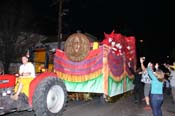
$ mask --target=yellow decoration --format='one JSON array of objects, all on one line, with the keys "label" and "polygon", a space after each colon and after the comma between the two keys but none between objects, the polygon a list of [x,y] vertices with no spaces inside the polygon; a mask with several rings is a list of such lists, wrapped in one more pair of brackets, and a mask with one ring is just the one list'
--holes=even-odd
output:
[{"label": "yellow decoration", "polygon": [[99,70],[94,72],[90,74],[84,75],[75,75],[67,74],[57,71],[56,72],[58,76],[59,77],[64,80],[72,82],[82,82],[87,81],[91,79],[93,79],[97,77],[101,74],[102,74],[102,70],[100,68]]},{"label": "yellow decoration", "polygon": [[99,47],[99,43],[97,42],[93,42],[93,50],[100,48]]}]

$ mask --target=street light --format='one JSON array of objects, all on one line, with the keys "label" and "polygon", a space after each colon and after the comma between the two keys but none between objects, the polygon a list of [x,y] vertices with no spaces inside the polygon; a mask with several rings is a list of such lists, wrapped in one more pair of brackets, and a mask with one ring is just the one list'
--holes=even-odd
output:
[{"label": "street light", "polygon": [[140,39],[138,43],[138,52],[140,53],[137,53],[141,56],[144,55],[144,50],[143,41],[144,43],[143,39]]},{"label": "street light", "polygon": [[140,43],[143,43],[143,40],[141,38]]}]

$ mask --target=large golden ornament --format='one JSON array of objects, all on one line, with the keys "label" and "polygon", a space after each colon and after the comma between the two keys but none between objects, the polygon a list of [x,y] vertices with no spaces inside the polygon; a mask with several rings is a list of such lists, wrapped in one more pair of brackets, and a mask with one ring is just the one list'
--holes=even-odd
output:
[{"label": "large golden ornament", "polygon": [[65,44],[64,48],[66,55],[70,60],[75,62],[79,62],[85,59],[89,52],[90,48],[90,44],[89,40],[87,36],[81,33],[75,33],[71,35],[70,35],[66,41]]}]

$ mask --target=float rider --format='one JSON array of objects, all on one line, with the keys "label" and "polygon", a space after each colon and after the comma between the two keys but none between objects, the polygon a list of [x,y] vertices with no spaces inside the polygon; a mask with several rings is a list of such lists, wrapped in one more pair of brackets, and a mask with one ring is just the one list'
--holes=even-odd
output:
[{"label": "float rider", "polygon": [[35,77],[35,70],[34,66],[31,62],[27,61],[29,60],[27,56],[22,56],[22,63],[19,68],[19,74],[15,75],[20,77],[17,78],[17,82],[14,90],[15,92],[15,94],[13,95],[11,95],[11,99],[16,100],[18,100],[18,98],[20,94],[20,93],[24,93],[28,98],[29,94],[29,89],[30,83]]}]

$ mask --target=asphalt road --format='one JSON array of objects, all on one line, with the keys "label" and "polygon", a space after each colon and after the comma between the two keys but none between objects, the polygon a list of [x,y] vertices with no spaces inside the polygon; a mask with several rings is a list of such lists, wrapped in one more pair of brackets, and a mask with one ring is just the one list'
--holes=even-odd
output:
[{"label": "asphalt road", "polygon": [[[119,99],[114,103],[110,103],[106,104],[102,103],[99,98],[94,98],[93,100],[89,101],[69,101],[66,108],[65,113],[64,111],[63,116],[152,116],[152,111],[150,110],[145,110],[143,109],[144,105],[144,102],[140,105],[134,103],[133,100],[133,96],[126,96],[128,97],[123,97]],[[169,112],[168,110],[173,108],[172,97],[170,96],[165,96],[163,106],[162,105],[163,116],[175,116],[175,112]],[[34,112],[31,112],[25,111],[23,112],[17,112],[4,115],[6,116],[34,116]]]}]

